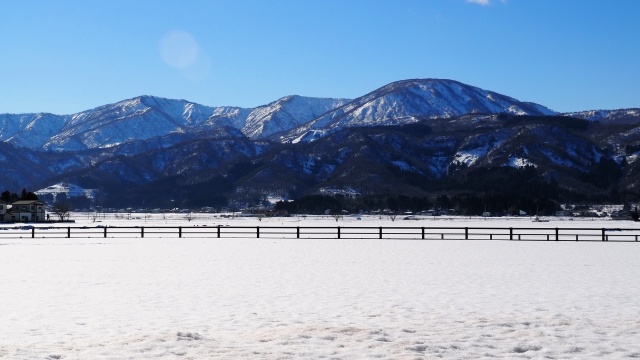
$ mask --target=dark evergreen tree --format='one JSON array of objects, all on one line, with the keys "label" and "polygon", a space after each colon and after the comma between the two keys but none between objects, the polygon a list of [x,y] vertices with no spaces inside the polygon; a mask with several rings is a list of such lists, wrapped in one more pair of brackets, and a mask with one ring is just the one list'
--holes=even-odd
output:
[{"label": "dark evergreen tree", "polygon": [[20,200],[20,199],[16,193],[11,193],[9,190],[5,191],[1,194],[1,199],[6,202],[8,203],[12,203],[17,201]]},{"label": "dark evergreen tree", "polygon": [[1,196],[0,194],[0,199],[3,201],[8,203],[11,202],[11,192],[7,190],[7,191],[2,192]]}]

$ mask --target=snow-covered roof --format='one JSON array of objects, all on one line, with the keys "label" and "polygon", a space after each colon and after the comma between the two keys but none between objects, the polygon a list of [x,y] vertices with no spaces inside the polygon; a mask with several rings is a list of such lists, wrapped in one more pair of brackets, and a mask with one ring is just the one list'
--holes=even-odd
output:
[{"label": "snow-covered roof", "polygon": [[12,205],[27,205],[36,204],[40,204],[44,205],[45,204],[41,201],[37,200],[18,200],[20,201],[13,202]]}]

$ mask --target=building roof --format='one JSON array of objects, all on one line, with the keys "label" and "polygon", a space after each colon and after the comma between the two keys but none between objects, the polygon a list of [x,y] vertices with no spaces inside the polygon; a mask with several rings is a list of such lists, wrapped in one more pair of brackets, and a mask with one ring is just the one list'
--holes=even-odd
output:
[{"label": "building roof", "polygon": [[44,203],[38,200],[18,200],[20,201],[13,202],[12,205],[25,205],[40,204],[44,205]]}]

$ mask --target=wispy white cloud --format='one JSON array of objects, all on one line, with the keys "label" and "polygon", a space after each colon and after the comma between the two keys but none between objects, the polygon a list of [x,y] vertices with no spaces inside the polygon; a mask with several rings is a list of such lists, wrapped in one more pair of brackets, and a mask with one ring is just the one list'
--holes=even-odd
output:
[{"label": "wispy white cloud", "polygon": [[[478,4],[478,5],[487,6],[491,4],[491,3],[496,1],[491,0],[466,0],[467,3]],[[507,0],[500,0],[501,3],[505,4],[509,1]]]},{"label": "wispy white cloud", "polygon": [[484,6],[489,5],[490,1],[491,0],[465,0],[469,3],[472,3],[482,5]]}]

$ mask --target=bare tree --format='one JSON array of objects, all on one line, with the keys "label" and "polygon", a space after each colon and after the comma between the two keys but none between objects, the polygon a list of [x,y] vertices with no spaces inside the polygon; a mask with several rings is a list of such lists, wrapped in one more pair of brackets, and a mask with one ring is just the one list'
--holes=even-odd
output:
[{"label": "bare tree", "polygon": [[53,206],[53,212],[58,216],[60,221],[68,220],[70,216],[70,211],[71,207],[69,203],[60,202],[56,202]]}]

